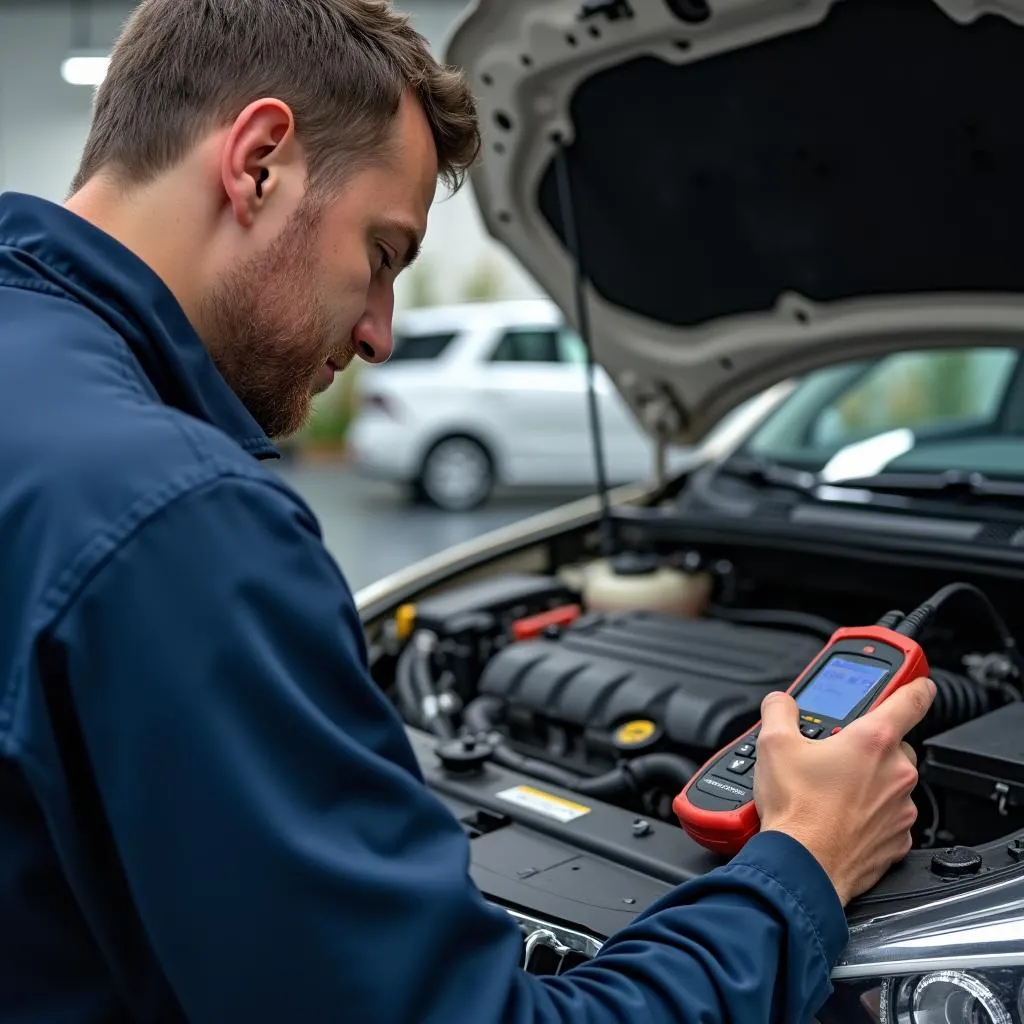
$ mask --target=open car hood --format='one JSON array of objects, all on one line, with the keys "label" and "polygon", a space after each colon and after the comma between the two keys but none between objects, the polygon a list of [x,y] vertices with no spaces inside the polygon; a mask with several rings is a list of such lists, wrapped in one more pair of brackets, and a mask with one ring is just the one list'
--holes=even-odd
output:
[{"label": "open car hood", "polygon": [[646,429],[672,442],[698,441],[725,412],[772,383],[826,364],[908,348],[1019,343],[1024,320],[1024,116],[1024,0],[529,0],[476,0],[461,19],[447,47],[447,60],[467,70],[480,104],[485,150],[471,182],[488,231],[514,253],[577,326],[573,259],[567,246],[559,168],[566,172],[582,258],[594,351]]}]

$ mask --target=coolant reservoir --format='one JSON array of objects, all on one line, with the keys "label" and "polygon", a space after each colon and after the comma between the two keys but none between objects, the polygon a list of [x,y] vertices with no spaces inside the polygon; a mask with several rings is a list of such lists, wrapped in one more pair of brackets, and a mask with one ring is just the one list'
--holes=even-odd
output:
[{"label": "coolant reservoir", "polygon": [[620,554],[611,559],[594,562],[583,571],[582,598],[587,611],[655,611],[687,618],[696,618],[702,614],[707,604],[711,589],[711,578],[708,574],[686,572],[660,565],[656,557],[636,554]]}]

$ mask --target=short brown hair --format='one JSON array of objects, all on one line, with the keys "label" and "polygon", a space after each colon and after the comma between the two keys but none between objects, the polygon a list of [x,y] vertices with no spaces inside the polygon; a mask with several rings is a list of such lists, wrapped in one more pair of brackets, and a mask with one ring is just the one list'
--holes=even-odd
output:
[{"label": "short brown hair", "polygon": [[475,103],[463,75],[432,58],[426,40],[410,26],[409,16],[395,13],[389,0],[141,0],[113,49],[107,77],[96,93],[91,131],[72,188],[73,193],[101,169],[110,170],[123,186],[143,185],[182,160],[205,132],[232,121],[252,101],[270,95],[291,106],[299,140],[307,154],[310,187],[329,186],[385,146],[404,91],[412,89],[426,113],[437,148],[440,179],[456,191],[479,152],[480,137]]}]

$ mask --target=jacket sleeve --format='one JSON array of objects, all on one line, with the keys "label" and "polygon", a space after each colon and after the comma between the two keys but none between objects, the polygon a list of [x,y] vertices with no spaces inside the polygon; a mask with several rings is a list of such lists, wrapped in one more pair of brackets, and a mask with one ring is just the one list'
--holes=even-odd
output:
[{"label": "jacket sleeve", "polygon": [[758,835],[730,865],[678,889],[607,943],[599,958],[558,978],[537,978],[519,970],[520,934],[505,913],[488,905],[469,877],[469,843],[459,824],[424,785],[399,718],[369,677],[361,626],[350,592],[325,548],[310,512],[269,481],[229,477],[196,489],[153,515],[96,573],[53,629],[123,870],[153,948],[191,1023],[294,1021],[303,1024],[590,1024],[806,1021],[828,995],[828,970],[847,940],[845,918],[827,878],[804,849],[784,835]]}]

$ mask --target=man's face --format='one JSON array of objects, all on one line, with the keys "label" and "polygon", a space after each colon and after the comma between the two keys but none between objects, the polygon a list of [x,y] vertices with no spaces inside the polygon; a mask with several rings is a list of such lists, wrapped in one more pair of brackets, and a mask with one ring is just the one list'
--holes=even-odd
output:
[{"label": "man's face", "polygon": [[307,422],[313,400],[357,355],[371,362],[382,362],[391,355],[395,276],[414,256],[425,231],[438,176],[436,151],[425,116],[418,104],[404,100],[396,121],[393,150],[372,167],[354,174],[335,194],[315,203],[307,195],[269,246],[228,270],[204,298],[202,315],[204,339],[223,376],[269,436],[279,438],[296,432]]}]

